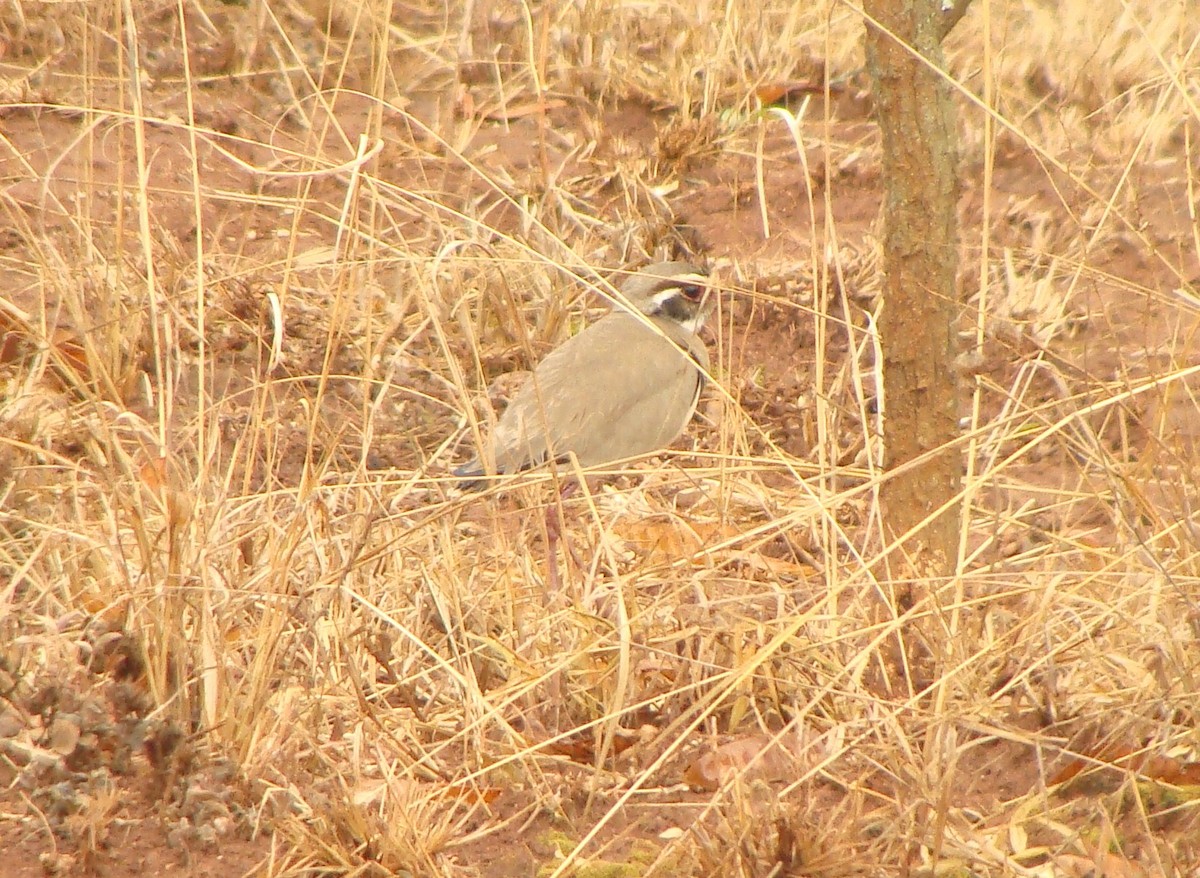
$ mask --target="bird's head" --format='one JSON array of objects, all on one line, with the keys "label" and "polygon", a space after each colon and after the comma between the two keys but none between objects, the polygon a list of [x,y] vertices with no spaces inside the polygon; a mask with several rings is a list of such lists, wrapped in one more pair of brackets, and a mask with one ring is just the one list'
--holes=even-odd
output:
[{"label": "bird's head", "polygon": [[704,268],[688,262],[675,261],[652,264],[625,278],[620,285],[620,290],[632,305],[647,315],[673,321],[695,334],[702,327],[710,304],[708,271]]}]

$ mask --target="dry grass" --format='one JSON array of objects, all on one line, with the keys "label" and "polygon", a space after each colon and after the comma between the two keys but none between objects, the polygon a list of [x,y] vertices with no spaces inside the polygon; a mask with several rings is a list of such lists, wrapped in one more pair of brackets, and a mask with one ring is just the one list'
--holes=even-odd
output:
[{"label": "dry grass", "polygon": [[[874,130],[853,112],[866,97],[853,6],[697,2],[656,5],[475,3],[470,19],[432,3],[187,5],[13,3],[3,14],[5,221],[0,269],[9,298],[0,366],[0,716],[5,778],[93,864],[115,806],[109,788],[43,794],[73,772],[144,762],[180,844],[220,846],[245,826],[278,834],[258,873],[479,875],[541,862],[545,873],[747,875],[945,874],[1069,876],[1099,862],[1115,874],[1187,874],[1197,868],[1195,796],[1139,762],[1075,796],[1053,786],[1064,751],[1104,764],[1135,751],[1180,765],[1196,761],[1200,618],[1195,522],[1197,230],[1193,215],[1199,20],[1181,3],[978,3],[952,37],[951,72],[962,91],[963,162],[976,187],[964,204],[964,329],[973,395],[961,444],[968,463],[960,573],[907,611],[895,608],[905,584],[876,577],[881,541],[874,324],[876,258],[867,220],[836,222],[834,207],[878,174]],[[703,187],[725,187],[745,208],[744,235],[710,245],[729,295],[714,318],[715,392],[679,453],[634,469],[572,504],[568,537],[585,566],[564,565],[565,591],[547,595],[541,512],[553,493],[546,474],[485,495],[460,496],[443,475],[489,427],[485,388],[577,330],[607,287],[595,270],[704,247],[677,219]],[[718,790],[691,794],[676,786],[700,748],[792,725],[822,742],[787,779],[722,775]],[[930,680],[905,680],[888,656],[915,619],[940,635]],[[782,83],[819,83],[827,72],[834,100],[763,113],[755,90]],[[674,108],[658,124],[643,104]]]}]

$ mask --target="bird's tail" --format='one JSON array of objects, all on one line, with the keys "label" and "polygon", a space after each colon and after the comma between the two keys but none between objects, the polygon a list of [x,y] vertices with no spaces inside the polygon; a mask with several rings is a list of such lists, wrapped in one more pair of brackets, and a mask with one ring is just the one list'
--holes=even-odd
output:
[{"label": "bird's tail", "polygon": [[484,478],[487,473],[477,458],[454,469],[451,474],[460,481],[457,487],[466,491],[476,491],[488,485],[488,479]]}]

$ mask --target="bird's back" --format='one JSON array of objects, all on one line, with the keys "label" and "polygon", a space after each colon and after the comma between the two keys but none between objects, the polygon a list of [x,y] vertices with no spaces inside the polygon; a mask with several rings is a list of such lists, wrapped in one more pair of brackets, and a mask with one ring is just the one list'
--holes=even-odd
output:
[{"label": "bird's back", "polygon": [[658,318],[649,319],[659,332],[628,312],[614,312],[599,320],[548,355],[514,397],[498,423],[493,440],[496,469],[509,474],[551,459],[561,460],[573,453],[583,466],[595,466],[661,449],[677,438],[693,414],[709,358],[701,340],[677,324]]}]

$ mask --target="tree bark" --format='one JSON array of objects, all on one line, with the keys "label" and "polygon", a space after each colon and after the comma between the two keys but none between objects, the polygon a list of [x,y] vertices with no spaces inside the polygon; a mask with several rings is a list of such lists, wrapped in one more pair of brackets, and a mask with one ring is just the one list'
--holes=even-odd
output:
[{"label": "tree bark", "polygon": [[887,525],[894,538],[915,531],[901,548],[908,576],[945,576],[954,572],[960,531],[959,508],[952,502],[960,490],[963,467],[960,450],[953,442],[959,433],[959,392],[955,369],[959,307],[955,287],[958,253],[956,208],[959,193],[955,118],[949,85],[940,71],[945,67],[940,39],[967,8],[963,1],[943,11],[940,0],[863,0],[867,21],[865,45],[868,69],[873,79],[875,107],[882,137],[884,305],[880,321],[885,409],[884,437],[889,472],[932,451],[932,456],[888,478],[881,493]]}]

